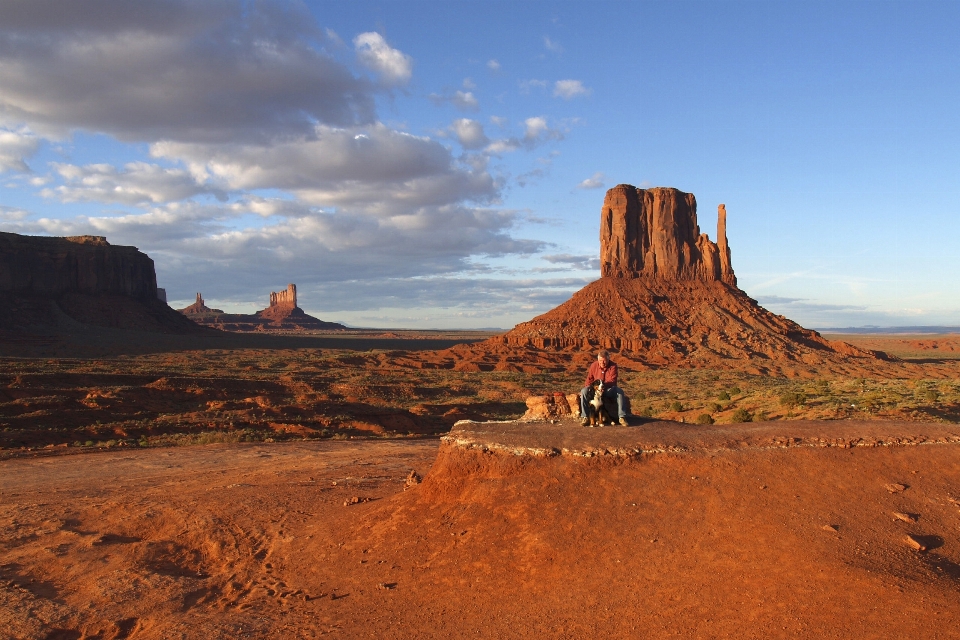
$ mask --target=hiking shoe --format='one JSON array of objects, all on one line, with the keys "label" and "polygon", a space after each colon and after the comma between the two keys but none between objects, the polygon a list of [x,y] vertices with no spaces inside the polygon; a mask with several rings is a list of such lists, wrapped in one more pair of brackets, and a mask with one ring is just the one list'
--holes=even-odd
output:
[{"label": "hiking shoe", "polygon": [[589,419],[587,418],[582,418],[581,421],[581,425],[582,427],[586,427],[589,426]]},{"label": "hiking shoe", "polygon": [[619,420],[619,424],[622,426],[629,426],[627,421],[625,417],[620,417]]}]

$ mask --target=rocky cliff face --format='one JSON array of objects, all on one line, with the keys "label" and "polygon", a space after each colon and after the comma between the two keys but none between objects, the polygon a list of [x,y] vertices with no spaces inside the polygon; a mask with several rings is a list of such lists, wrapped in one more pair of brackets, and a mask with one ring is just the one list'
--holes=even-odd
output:
[{"label": "rocky cliff face", "polygon": [[0,334],[9,331],[13,341],[22,341],[24,334],[83,333],[90,326],[151,332],[184,334],[209,332],[176,312],[159,299],[153,260],[134,247],[110,245],[102,236],[85,236],[65,238],[29,236],[0,232]]},{"label": "rocky cliff face", "polygon": [[601,275],[605,277],[635,277],[646,276],[672,280],[722,281],[735,286],[736,280],[731,264],[729,247],[726,237],[726,213],[724,205],[719,205],[718,228],[718,243],[711,242],[707,234],[701,234],[697,220],[697,205],[694,195],[671,188],[639,189],[631,185],[622,184],[607,191],[602,208],[600,237]]},{"label": "rocky cliff face", "polygon": [[157,286],[153,260],[134,247],[110,245],[105,238],[97,236],[83,236],[64,238],[29,236],[0,232],[0,291],[16,295],[58,297],[69,293],[92,294],[116,294],[147,301],[157,300]]}]

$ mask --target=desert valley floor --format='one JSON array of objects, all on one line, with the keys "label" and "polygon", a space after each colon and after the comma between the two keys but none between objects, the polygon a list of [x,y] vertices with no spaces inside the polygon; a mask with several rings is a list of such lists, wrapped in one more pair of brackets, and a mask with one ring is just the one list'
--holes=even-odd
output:
[{"label": "desert valley floor", "polygon": [[[0,386],[0,636],[12,638],[519,637],[772,637],[957,638],[960,631],[960,336],[845,336],[850,343],[898,356],[885,376],[865,372],[788,378],[719,370],[644,369],[623,373],[636,416],[628,428],[583,429],[571,418],[518,422],[530,395],[577,391],[582,377],[579,362],[541,362],[527,370],[476,371],[434,367],[440,352],[399,350],[396,343],[323,344],[260,336],[251,344],[111,347],[84,354],[33,344],[35,352],[4,356]],[[362,339],[405,341],[413,348],[443,349],[459,337],[387,335]],[[420,339],[450,340],[422,346]]]}]

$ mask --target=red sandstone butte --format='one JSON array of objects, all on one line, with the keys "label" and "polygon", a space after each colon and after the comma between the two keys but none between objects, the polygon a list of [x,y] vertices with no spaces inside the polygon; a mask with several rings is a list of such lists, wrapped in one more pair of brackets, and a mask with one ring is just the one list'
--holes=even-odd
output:
[{"label": "red sandstone butte", "polygon": [[196,302],[180,311],[198,323],[228,331],[292,330],[297,331],[308,330],[335,331],[347,329],[343,324],[323,321],[307,314],[298,306],[296,284],[288,284],[287,290],[278,292],[270,292],[269,299],[270,303],[268,307],[253,314],[226,314],[222,310],[207,308],[199,292]]},{"label": "red sandstone butte", "polygon": [[707,234],[701,234],[697,219],[697,205],[695,195],[672,188],[640,189],[623,183],[606,192],[601,215],[600,244],[601,272],[602,277],[633,277],[650,276],[673,280],[722,281],[736,286],[736,280],[730,260],[730,252],[726,237],[726,210],[723,204],[719,205],[717,243],[710,241]]},{"label": "red sandstone butte", "polygon": [[786,318],[766,310],[737,287],[726,231],[726,206],[719,205],[716,244],[699,230],[695,195],[664,187],[641,189],[623,183],[607,191],[601,211],[600,228],[601,278],[575,293],[569,301],[505,333],[480,343],[453,347],[443,354],[454,361],[449,365],[463,370],[507,370],[554,354],[553,362],[575,369],[583,364],[575,356],[589,354],[602,347],[618,354],[617,361],[634,367],[655,366],[743,368],[760,373],[791,375],[820,370],[841,370],[851,358],[880,365],[887,356],[839,342],[832,342]]}]

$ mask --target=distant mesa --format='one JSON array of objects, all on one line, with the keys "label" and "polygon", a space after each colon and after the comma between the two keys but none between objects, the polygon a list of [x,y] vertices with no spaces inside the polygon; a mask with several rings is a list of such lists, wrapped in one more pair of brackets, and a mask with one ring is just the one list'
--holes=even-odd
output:
[{"label": "distant mesa", "polygon": [[154,261],[135,247],[112,245],[102,236],[51,237],[31,236],[0,232],[0,329],[17,333],[53,333],[78,330],[84,325],[168,333],[196,333],[205,331],[167,306],[164,300],[165,292],[157,287]]},{"label": "distant mesa", "polygon": [[637,368],[666,366],[732,368],[772,375],[808,375],[819,368],[843,368],[855,359],[858,366],[887,358],[883,353],[863,350],[842,342],[832,342],[782,316],[769,312],[738,288],[726,235],[726,208],[721,204],[718,209],[717,243],[699,230],[695,195],[670,188],[641,189],[624,183],[607,191],[601,211],[600,228],[601,278],[575,293],[569,301],[505,333],[479,343],[454,347],[445,352],[456,368],[468,370],[525,370],[531,363],[581,366],[602,347],[618,354],[617,360]]},{"label": "distant mesa", "polygon": [[343,324],[323,321],[307,314],[298,307],[296,284],[288,284],[286,291],[269,293],[269,307],[253,314],[228,314],[219,309],[212,309],[206,306],[201,294],[197,292],[197,297],[195,303],[179,311],[200,324],[227,331],[308,330],[346,330]]}]

